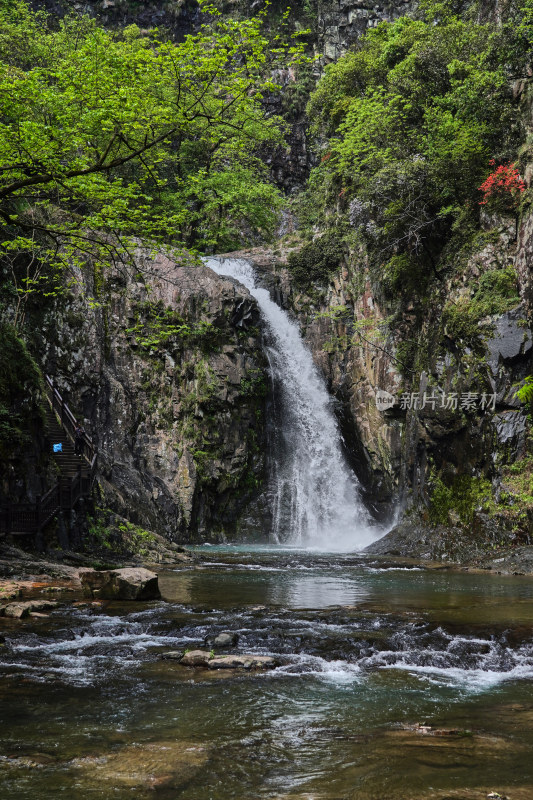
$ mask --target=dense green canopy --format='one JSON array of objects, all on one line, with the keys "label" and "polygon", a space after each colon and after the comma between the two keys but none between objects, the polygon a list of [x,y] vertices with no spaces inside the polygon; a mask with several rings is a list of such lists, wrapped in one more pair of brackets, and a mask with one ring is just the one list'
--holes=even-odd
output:
[{"label": "dense green canopy", "polygon": [[328,68],[307,106],[315,133],[327,138],[321,153],[321,163],[312,174],[301,217],[314,225],[343,220],[364,239],[372,262],[379,268],[382,279],[391,289],[418,293],[427,277],[438,274],[440,253],[460,217],[463,230],[468,229],[468,218],[477,216],[481,196],[478,189],[490,170],[489,161],[513,160],[520,138],[518,106],[513,100],[512,80],[523,75],[529,48],[526,9],[517,10],[517,18],[502,26],[481,22],[474,3],[471,14],[456,15],[452,2],[425,2],[420,17],[406,16],[369,31],[357,47]]},{"label": "dense green canopy", "polygon": [[280,198],[260,157],[260,148],[283,141],[283,121],[266,115],[262,98],[277,88],[271,77],[273,66],[300,58],[299,46],[281,44],[281,38],[268,42],[262,33],[262,17],[238,21],[222,17],[202,3],[210,23],[178,45],[153,32],[143,36],[135,25],[116,32],[104,29],[88,17],[72,16],[53,26],[45,14],[34,13],[23,0],[0,0],[0,247],[4,262],[16,263],[25,252],[36,266],[19,276],[18,290],[54,291],[57,281],[52,274],[84,259],[105,263],[116,256],[123,258],[137,236],[149,241],[204,248],[236,246],[249,234],[269,235],[276,222]]}]

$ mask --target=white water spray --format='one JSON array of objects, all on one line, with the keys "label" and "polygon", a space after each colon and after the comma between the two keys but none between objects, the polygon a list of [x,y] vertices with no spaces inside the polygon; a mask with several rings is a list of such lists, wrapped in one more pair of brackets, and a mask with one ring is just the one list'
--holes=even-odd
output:
[{"label": "white water spray", "polygon": [[384,533],[371,527],[369,516],[359,497],[358,482],[343,457],[340,434],[326,387],[300,334],[297,324],[273,301],[266,289],[257,287],[253,267],[246,260],[207,258],[206,265],[219,275],[234,278],[244,285],[256,300],[269,332],[268,356],[273,380],[280,388],[279,424],[274,435],[274,454],[269,481],[269,491],[273,505],[273,535],[277,542],[336,550],[360,550]]}]

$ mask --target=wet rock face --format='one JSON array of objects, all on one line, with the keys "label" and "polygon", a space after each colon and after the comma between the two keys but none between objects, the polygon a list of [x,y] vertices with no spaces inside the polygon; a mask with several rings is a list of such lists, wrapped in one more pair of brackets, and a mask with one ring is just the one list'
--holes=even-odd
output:
[{"label": "wet rock face", "polygon": [[495,322],[493,336],[487,343],[489,353],[488,362],[495,377],[499,374],[500,368],[514,361],[531,355],[532,345],[532,337],[530,329],[524,326],[525,318],[523,308],[518,308],[501,315]]},{"label": "wet rock face", "polygon": [[[324,318],[304,311],[306,318],[306,338],[334,396],[338,402],[337,414],[351,463],[366,490],[367,499],[378,516],[386,516],[388,504],[395,494],[401,463],[402,431],[401,421],[381,411],[376,402],[377,388],[397,397],[402,379],[390,348],[379,343],[379,328],[383,323],[385,314],[368,285],[359,297],[353,295],[346,272],[334,280],[328,292]],[[336,308],[347,308],[349,313],[337,317]]]},{"label": "wet rock face", "polygon": [[189,541],[208,530],[214,537],[235,526],[240,513],[261,482],[263,470],[263,409],[266,383],[256,304],[248,291],[231,280],[217,276],[204,265],[178,265],[162,254],[154,258],[144,251],[136,253],[138,272],[122,268],[110,274],[94,308],[89,306],[86,297],[94,293],[90,275],[78,274],[79,286],[47,319],[42,334],[45,368],[53,376],[98,445],[98,480],[102,497],[99,504],[140,525],[176,540]]},{"label": "wet rock face", "polygon": [[277,258],[267,251],[257,249],[247,253],[274,299],[286,308],[290,308],[298,315],[304,337],[312,351],[314,359],[337,403],[335,408],[346,448],[346,455],[362,484],[365,499],[377,518],[388,519],[394,498],[398,495],[403,454],[404,423],[401,417],[380,411],[376,401],[376,389],[380,388],[394,395],[398,394],[402,379],[391,349],[375,335],[386,316],[368,284],[360,292],[354,288],[354,276],[344,267],[317,301],[296,289],[284,264],[284,254]]},{"label": "wet rock face", "polygon": [[[498,483],[501,468],[524,455],[528,432],[527,411],[515,396],[517,388],[533,368],[532,336],[524,303],[504,313],[484,319],[476,352],[461,341],[443,337],[441,318],[443,304],[454,305],[473,296],[482,274],[508,266],[519,252],[513,234],[501,220],[491,220],[494,242],[472,256],[463,273],[443,286],[443,295],[426,316],[417,335],[426,343],[425,370],[401,372],[401,347],[409,338],[409,314],[414,318],[415,308],[405,311],[398,326],[386,325],[387,310],[365,272],[364,259],[352,255],[327,285],[307,294],[296,288],[285,265],[287,254],[257,249],[247,253],[275,299],[296,313],[315,360],[337,402],[336,409],[348,457],[365,490],[367,502],[378,518],[387,519],[400,502],[404,508],[426,509],[429,500],[432,471],[452,482],[460,475],[474,476]],[[470,407],[461,407],[462,401],[470,396],[476,398]],[[435,394],[437,399],[422,406],[421,398]],[[400,400],[406,394],[418,399],[411,404]],[[394,405],[380,404],[379,397],[394,400]]]}]

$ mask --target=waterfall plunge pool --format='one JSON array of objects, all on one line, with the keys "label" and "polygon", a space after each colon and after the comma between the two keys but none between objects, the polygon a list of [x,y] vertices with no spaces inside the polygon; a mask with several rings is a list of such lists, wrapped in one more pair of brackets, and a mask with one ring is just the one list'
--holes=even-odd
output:
[{"label": "waterfall plunge pool", "polygon": [[[1,700],[0,775],[4,798],[50,800],[57,797],[217,800],[271,798],[291,800],[475,800],[495,791],[514,800],[533,798],[533,579],[403,567],[362,557],[283,548],[199,547],[197,565],[159,573],[164,602],[109,604],[102,608],[64,606],[47,619],[3,620],[5,643],[0,649]],[[284,662],[273,671],[254,674],[189,669],[160,657],[164,651],[203,647],[206,640],[224,630],[239,634],[236,652],[270,653]]]},{"label": "waterfall plunge pool", "polygon": [[[478,800],[496,792],[513,800],[533,800],[533,579],[411,568],[352,554],[382,534],[371,521],[361,501],[358,482],[346,463],[331,400],[295,323],[256,282],[248,262],[209,258],[206,262],[216,273],[242,281],[257,300],[265,327],[265,345],[277,403],[275,435],[270,447],[268,490],[273,506],[272,533],[278,547],[197,547],[198,564],[160,573],[161,603],[64,606],[45,619],[2,620],[4,642],[0,646],[0,778],[3,796],[15,800],[162,798],[168,800]],[[191,669],[161,657],[166,652],[211,647],[214,637],[224,631],[239,636],[235,652],[274,655],[280,666],[263,673]]]}]

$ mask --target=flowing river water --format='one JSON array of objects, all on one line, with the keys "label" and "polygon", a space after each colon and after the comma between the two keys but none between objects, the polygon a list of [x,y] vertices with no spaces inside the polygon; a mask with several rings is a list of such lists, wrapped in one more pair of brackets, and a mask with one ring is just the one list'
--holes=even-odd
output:
[{"label": "flowing river water", "polygon": [[[3,620],[5,642],[0,648],[0,779],[2,798],[44,800],[51,798],[186,798],[190,800],[281,798],[292,800],[475,800],[495,791],[514,800],[533,798],[533,582],[530,578],[434,570],[397,565],[360,556],[322,553],[287,548],[199,547],[196,563],[159,573],[163,601],[59,607],[48,619]],[[216,671],[185,667],[160,657],[164,652],[205,647],[222,631],[239,634],[238,644],[228,652],[272,654],[281,665],[264,672]]]},{"label": "flowing river water", "polygon": [[[198,547],[195,563],[159,572],[162,601],[146,603],[66,603],[47,617],[4,621],[0,645],[0,798],[18,800],[151,798],[205,800],[481,800],[495,793],[513,800],[533,800],[533,578],[434,570],[353,555],[379,534],[360,501],[358,484],[345,461],[331,401],[295,324],[259,286],[247,261],[208,260],[213,270],[244,282],[259,304],[266,330],[266,342],[278,414],[271,450],[268,493],[273,509],[273,546]],[[229,633],[228,653],[274,656],[278,665],[272,670],[253,672],[188,668],[163,654],[216,646],[213,639],[222,632]]]}]

